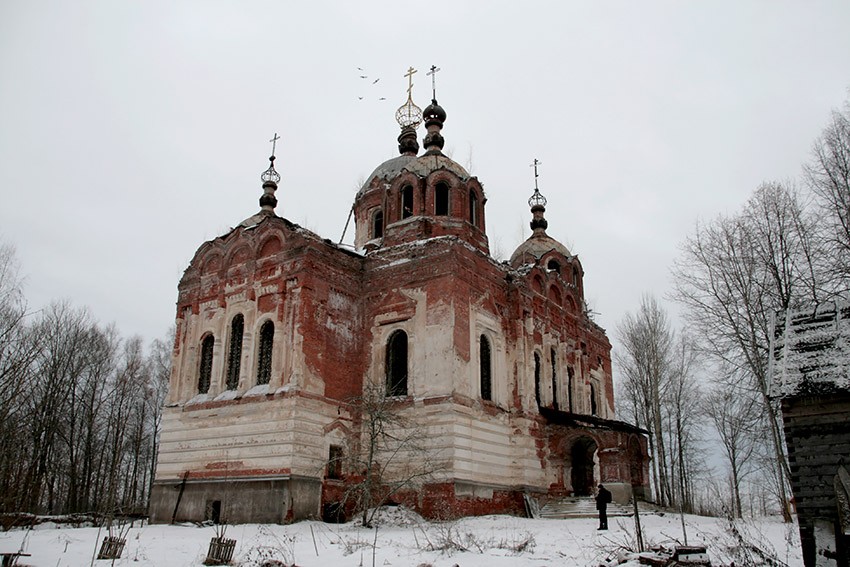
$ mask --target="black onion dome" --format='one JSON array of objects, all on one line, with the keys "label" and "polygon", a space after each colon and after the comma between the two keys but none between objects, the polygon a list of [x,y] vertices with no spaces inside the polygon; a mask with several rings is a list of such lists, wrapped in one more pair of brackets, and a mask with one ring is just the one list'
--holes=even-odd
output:
[{"label": "black onion dome", "polygon": [[431,125],[432,122],[441,126],[446,121],[446,111],[437,103],[436,99],[432,99],[432,102],[424,109],[423,114],[426,128]]}]

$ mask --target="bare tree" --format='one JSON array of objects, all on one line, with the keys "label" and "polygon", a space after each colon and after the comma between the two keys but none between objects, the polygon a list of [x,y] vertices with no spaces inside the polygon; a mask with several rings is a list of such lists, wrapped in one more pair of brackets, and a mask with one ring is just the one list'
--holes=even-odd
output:
[{"label": "bare tree", "polygon": [[846,296],[850,290],[850,101],[847,101],[842,111],[833,111],[831,121],[813,145],[812,159],[804,168],[806,179],[810,188],[816,197],[816,202],[824,228],[825,243],[829,253],[829,261],[823,271],[824,276],[835,275],[829,282],[833,290]]},{"label": "bare tree", "polygon": [[617,330],[622,352],[616,355],[624,376],[627,394],[631,398],[637,424],[647,428],[651,431],[650,448],[655,456],[652,462],[655,484],[655,491],[660,505],[669,505],[673,498],[669,474],[668,457],[664,435],[662,404],[668,386],[669,370],[673,335],[666,312],[659,306],[655,298],[644,294],[637,314],[626,313]]},{"label": "bare tree", "polygon": [[445,468],[444,462],[430,444],[426,428],[417,422],[414,407],[410,407],[401,399],[387,395],[382,384],[367,383],[364,387],[363,395],[352,400],[350,406],[355,418],[355,432],[359,430],[360,436],[353,444],[346,464],[351,472],[344,500],[354,501],[363,526],[370,526],[379,507],[401,493],[418,487]]},{"label": "bare tree", "polygon": [[726,459],[729,465],[730,481],[733,498],[733,516],[740,518],[742,514],[741,495],[741,483],[745,476],[753,471],[753,458],[757,445],[757,436],[753,434],[760,420],[759,403],[751,390],[743,389],[738,390],[721,388],[717,388],[705,399],[705,413],[711,420],[720,438]]},{"label": "bare tree", "polygon": [[698,225],[695,234],[685,240],[673,269],[675,298],[686,307],[685,316],[696,334],[702,349],[722,363],[730,366],[760,401],[760,411],[766,415],[775,464],[780,470],[777,492],[785,519],[790,521],[787,483],[789,476],[777,406],[769,397],[767,366],[771,314],[777,310],[796,306],[807,301],[817,301],[823,293],[818,267],[822,252],[816,245],[815,220],[806,210],[796,192],[780,183],[764,184],[755,192],[741,213],[730,217],[720,217],[711,223]]}]

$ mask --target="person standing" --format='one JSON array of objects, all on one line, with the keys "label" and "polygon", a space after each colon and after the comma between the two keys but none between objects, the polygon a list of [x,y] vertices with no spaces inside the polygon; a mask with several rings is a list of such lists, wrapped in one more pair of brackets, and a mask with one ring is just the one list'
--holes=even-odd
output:
[{"label": "person standing", "polygon": [[612,500],[612,494],[601,483],[598,487],[598,492],[596,498],[596,507],[599,512],[599,520],[600,524],[598,530],[608,530],[607,517],[607,506]]}]

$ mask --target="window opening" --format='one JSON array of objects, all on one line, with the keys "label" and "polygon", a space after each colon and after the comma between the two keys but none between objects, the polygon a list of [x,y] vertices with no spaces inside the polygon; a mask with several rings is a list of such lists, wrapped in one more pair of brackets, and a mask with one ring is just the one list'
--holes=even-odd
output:
[{"label": "window opening", "polygon": [[469,197],[469,222],[475,226],[477,226],[478,206],[478,200],[473,190],[470,190]]},{"label": "window opening", "polygon": [[270,319],[261,325],[259,346],[258,353],[257,380],[258,386],[270,383],[271,372],[274,332],[274,324]]},{"label": "window opening", "polygon": [[597,406],[596,393],[594,385],[591,382],[590,387],[590,397],[591,415],[597,415]]},{"label": "window opening", "polygon": [[552,381],[553,409],[558,410],[559,408],[558,402],[557,387],[557,371],[556,352],[554,348],[550,350],[551,363],[552,371]]},{"label": "window opening", "polygon": [[199,393],[204,394],[208,393],[211,382],[211,372],[213,359],[214,337],[210,334],[203,339],[201,347],[201,353],[199,369],[199,374],[198,389]]},{"label": "window opening", "polygon": [[480,359],[480,379],[481,397],[485,400],[492,400],[492,385],[491,362],[491,350],[489,341],[485,335],[480,335],[480,347],[479,351]]},{"label": "window opening", "polygon": [[573,282],[577,287],[579,283],[579,273],[577,268],[573,266],[572,272],[573,278]]},{"label": "window opening", "polygon": [[214,524],[221,524],[221,512],[222,504],[220,500],[216,500],[209,502],[207,513],[207,520],[212,522]]},{"label": "window opening", "polygon": [[536,351],[534,354],[534,370],[535,390],[535,394],[536,400],[538,407],[542,407],[541,400],[541,361],[540,356]]},{"label": "window opening", "polygon": [[556,260],[552,259],[551,258],[548,262],[547,267],[548,270],[560,274],[560,265]]},{"label": "window opening", "polygon": [[408,354],[408,339],[407,334],[403,331],[397,330],[390,337],[387,344],[386,355],[386,396],[406,396],[408,388],[408,366],[407,362]]},{"label": "window opening", "polygon": [[383,235],[383,212],[379,210],[374,214],[373,221],[372,234],[372,238],[381,238]]},{"label": "window opening", "polygon": [[402,219],[404,219],[413,216],[413,186],[408,185],[403,188],[402,193],[401,203],[402,207]]},{"label": "window opening", "polygon": [[326,478],[338,480],[342,478],[342,464],[344,456],[343,447],[336,445],[330,445],[329,450],[329,454]]},{"label": "window opening", "polygon": [[568,379],[568,402],[569,412],[574,413],[573,400],[573,389],[574,369],[571,365],[567,367]]},{"label": "window opening", "polygon": [[435,190],[435,215],[440,216],[444,216],[449,214],[449,187],[444,183],[437,183]]},{"label": "window opening", "polygon": [[228,390],[234,390],[238,387],[244,326],[244,317],[240,314],[234,317],[231,324],[230,343],[226,384]]}]

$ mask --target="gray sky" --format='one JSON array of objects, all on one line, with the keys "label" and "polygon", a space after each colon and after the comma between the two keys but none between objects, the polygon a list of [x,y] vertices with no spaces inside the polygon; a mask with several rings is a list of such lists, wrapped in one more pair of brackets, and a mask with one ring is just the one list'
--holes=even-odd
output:
[{"label": "gray sky", "polygon": [[549,233],[579,254],[586,271],[586,297],[614,342],[616,322],[638,306],[641,292],[666,293],[677,243],[694,229],[695,220],[735,211],[762,180],[796,178],[832,108],[842,106],[850,86],[850,3],[845,0],[794,2],[237,2],[45,2],[6,0],[0,3],[0,239],[16,245],[31,307],[38,308],[57,297],[88,306],[99,321],[116,322],[123,335],[163,336],[173,320],[177,282],[198,246],[256,212],[272,134],[278,131],[279,214],[330,239],[339,240],[358,184],[381,162],[397,154],[394,110],[406,100],[404,70],[416,67],[414,100],[423,108],[431,97],[426,68],[438,65],[437,95],[448,116],[445,126],[446,151],[482,181],[489,200],[486,209],[491,250],[504,259],[530,233],[527,200],[533,189],[532,158],[541,159],[540,189],[548,199]]}]

